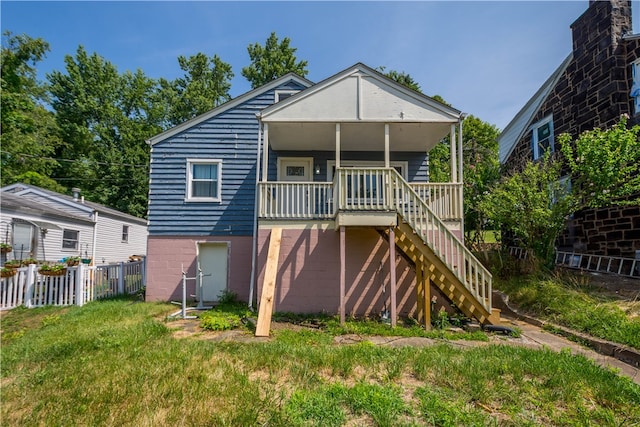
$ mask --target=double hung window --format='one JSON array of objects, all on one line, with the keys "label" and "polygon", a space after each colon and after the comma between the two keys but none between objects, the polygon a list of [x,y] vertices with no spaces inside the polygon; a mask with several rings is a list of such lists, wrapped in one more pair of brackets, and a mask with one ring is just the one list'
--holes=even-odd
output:
[{"label": "double hung window", "polygon": [[221,201],[222,160],[187,160],[187,201],[194,201],[217,202]]}]

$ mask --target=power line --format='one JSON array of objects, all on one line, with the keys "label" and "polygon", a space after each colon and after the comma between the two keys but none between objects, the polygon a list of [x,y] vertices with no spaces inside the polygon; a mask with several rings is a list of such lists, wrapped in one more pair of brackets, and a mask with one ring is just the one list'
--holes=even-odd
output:
[{"label": "power line", "polygon": [[24,153],[12,153],[4,150],[0,150],[0,153],[4,154],[8,154],[14,156],[20,156],[39,159],[46,160],[60,161],[65,162],[69,162],[73,163],[76,162],[85,163],[89,163],[104,166],[116,166],[137,167],[141,167],[148,168],[148,164],[141,165],[120,163],[113,163],[101,162],[91,159],[82,160],[76,159],[68,159],[56,158],[40,156],[32,155]]}]

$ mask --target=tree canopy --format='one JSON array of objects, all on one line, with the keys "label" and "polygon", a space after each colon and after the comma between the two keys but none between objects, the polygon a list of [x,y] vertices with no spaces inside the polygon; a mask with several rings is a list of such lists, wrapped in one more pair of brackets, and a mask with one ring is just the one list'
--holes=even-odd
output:
[{"label": "tree canopy", "polygon": [[290,72],[298,75],[304,78],[308,73],[307,67],[308,62],[304,60],[298,61],[295,55],[297,49],[290,46],[290,39],[286,37],[279,43],[276,33],[273,31],[263,46],[257,43],[248,46],[247,50],[251,61],[250,65],[242,69],[242,74],[251,84],[252,88],[257,88]]},{"label": "tree canopy", "polygon": [[54,115],[43,106],[46,101],[46,87],[36,80],[36,64],[41,61],[49,50],[49,44],[40,38],[34,39],[26,35],[15,35],[10,32],[4,32],[2,40],[1,61],[1,86],[0,99],[1,111],[0,120],[1,126],[0,141],[1,151],[0,158],[2,170],[1,181],[2,186],[19,181],[33,184],[59,192],[63,187],[49,177],[59,164],[54,158],[56,150],[62,143]]}]

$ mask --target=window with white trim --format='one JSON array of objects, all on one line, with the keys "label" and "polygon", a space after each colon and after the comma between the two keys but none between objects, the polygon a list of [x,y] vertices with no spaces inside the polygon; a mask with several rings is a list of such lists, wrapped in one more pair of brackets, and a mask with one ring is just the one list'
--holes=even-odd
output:
[{"label": "window with white trim", "polygon": [[63,249],[77,250],[79,241],[79,230],[63,229],[63,233],[62,248]]},{"label": "window with white trim", "polygon": [[294,95],[300,91],[292,90],[278,90],[276,91],[275,92],[275,101],[276,103],[288,98]]},{"label": "window with white trim", "polygon": [[549,150],[552,152],[554,151],[554,139],[553,120],[551,116],[549,116],[542,120],[532,126],[533,159],[535,160],[541,157]]},{"label": "window with white trim", "polygon": [[635,61],[635,62],[631,64],[632,68],[632,74],[633,78],[632,83],[632,87],[630,92],[630,96],[634,99],[634,114],[640,114],[640,58]]},{"label": "window with white trim", "polygon": [[222,160],[216,159],[200,159],[194,160],[187,160],[187,182],[186,197],[187,201],[217,202],[221,201]]},{"label": "window with white trim", "polygon": [[127,225],[123,225],[122,232],[122,242],[124,243],[128,243],[129,231],[129,226]]}]

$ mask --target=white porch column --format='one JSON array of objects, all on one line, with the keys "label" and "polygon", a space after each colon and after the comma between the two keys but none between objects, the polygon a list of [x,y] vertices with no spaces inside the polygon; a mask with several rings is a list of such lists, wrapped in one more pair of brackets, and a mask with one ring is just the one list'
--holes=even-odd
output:
[{"label": "white porch column", "polygon": [[264,147],[263,154],[262,181],[265,182],[268,180],[268,148],[269,150],[268,142],[268,123],[264,123],[263,144]]},{"label": "white porch column", "polygon": [[335,165],[336,169],[341,167],[340,166],[340,150],[341,142],[340,140],[341,136],[341,132],[340,123],[336,123],[335,134],[335,147],[336,151],[335,156]]},{"label": "white porch column", "polygon": [[385,168],[389,168],[390,166],[390,137],[389,124],[385,122],[384,130],[385,134],[384,141],[384,156]]},{"label": "white porch column", "polygon": [[450,130],[450,167],[451,177],[450,181],[453,183],[457,182],[457,160],[456,151],[455,124],[452,124]]}]

